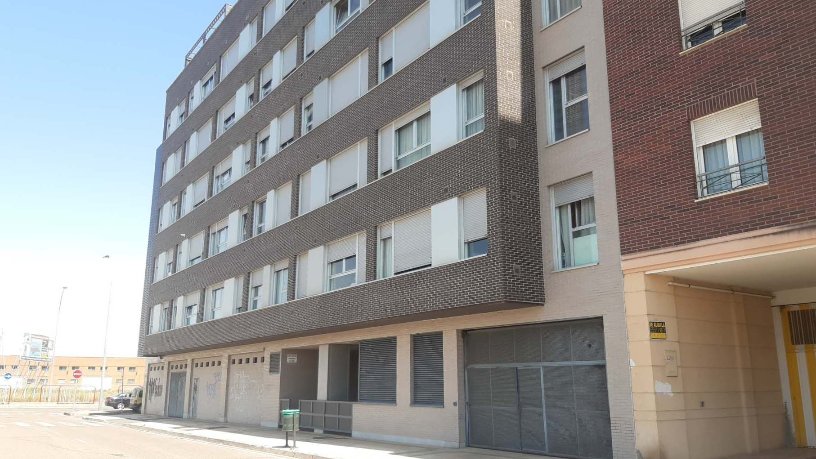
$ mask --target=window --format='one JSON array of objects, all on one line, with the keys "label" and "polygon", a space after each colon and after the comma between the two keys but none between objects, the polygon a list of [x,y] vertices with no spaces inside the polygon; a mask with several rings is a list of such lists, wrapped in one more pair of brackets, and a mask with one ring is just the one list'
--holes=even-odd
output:
[{"label": "window", "polygon": [[217,255],[228,248],[228,221],[226,219],[212,226],[210,232],[210,247],[209,256]]},{"label": "window", "polygon": [[117,366],[117,371],[124,371],[124,367],[120,367],[122,366],[118,367]]},{"label": "window", "polygon": [[337,33],[343,29],[351,19],[353,19],[360,11],[360,0],[339,0],[334,3],[335,33]]},{"label": "window", "polygon": [[396,363],[397,358],[396,353],[397,341],[395,337],[361,341],[359,345],[359,402],[396,403]]},{"label": "window", "polygon": [[314,94],[310,93],[303,99],[302,104],[303,108],[302,119],[303,126],[302,127],[304,134],[309,132],[313,129],[314,125],[314,108],[313,95]]},{"label": "window", "polygon": [[276,189],[275,192],[274,215],[275,219],[274,223],[275,227],[279,226],[291,220],[291,198],[292,186],[291,182],[289,182]]},{"label": "window", "polygon": [[396,168],[400,169],[428,156],[431,150],[430,147],[431,136],[430,127],[430,111],[396,129],[395,135],[396,151]]},{"label": "window", "polygon": [[184,296],[184,325],[191,325],[197,323],[198,310],[198,306],[200,299],[200,291],[195,292],[191,293]]},{"label": "window", "polygon": [[595,264],[598,262],[598,255],[595,210],[593,192],[592,175],[588,174],[556,185],[551,189],[554,206],[556,254],[556,268],[563,269]]},{"label": "window", "polygon": [[352,255],[343,259],[329,263],[329,291],[337,290],[338,289],[348,287],[355,284],[356,278],[356,256]]},{"label": "window", "polygon": [[462,214],[462,232],[464,244],[464,257],[469,258],[482,255],[486,255],[488,251],[487,226],[487,209],[486,190],[483,189],[466,195],[461,198]]},{"label": "window", "polygon": [[389,223],[379,228],[380,237],[378,251],[379,251],[378,260],[378,278],[387,278],[393,276],[393,240],[392,236],[393,228],[393,224]]},{"label": "window", "polygon": [[751,186],[767,183],[768,177],[758,100],[753,100],[692,121],[698,174],[697,181],[699,198]]},{"label": "window", "polygon": [[228,157],[217,165],[214,170],[213,187],[212,195],[215,195],[224,190],[231,183],[232,167],[232,157]]},{"label": "window", "polygon": [[441,332],[411,335],[411,372],[412,396],[411,400],[413,405],[438,406],[444,406],[443,346],[443,336]]},{"label": "window", "polygon": [[379,42],[380,81],[387,79],[395,72],[403,68],[415,60],[430,48],[430,4],[426,3],[397,24],[394,28],[382,35]]},{"label": "window", "polygon": [[255,310],[264,305],[262,296],[264,279],[263,278],[263,269],[259,269],[251,273],[250,278],[249,305],[249,310]]},{"label": "window", "polygon": [[67,371],[67,366],[59,366],[59,370],[62,371]]},{"label": "window", "polygon": [[274,289],[273,300],[274,304],[281,304],[286,302],[288,298],[288,268],[282,268],[274,272]]},{"label": "window", "polygon": [[205,76],[201,81],[201,100],[205,99],[209,95],[210,95],[215,85],[215,67],[213,67]]},{"label": "window", "polygon": [[431,246],[431,210],[427,209],[395,221],[393,225],[393,274],[399,274],[413,271],[431,266],[432,251]]},{"label": "window", "polygon": [[315,51],[315,20],[313,20],[305,26],[304,33],[304,60],[308,59]]},{"label": "window", "polygon": [[269,159],[272,155],[272,149],[270,143],[270,138],[269,127],[264,130],[260,132],[258,136],[259,139],[257,149],[257,161],[259,165]]},{"label": "window", "polygon": [[256,236],[264,232],[265,228],[265,218],[266,207],[267,203],[266,200],[256,201],[254,206],[254,210],[253,235]]},{"label": "window", "polygon": [[281,50],[281,57],[282,61],[281,66],[281,81],[283,80],[294,71],[297,65],[297,36]]},{"label": "window", "polygon": [[352,60],[329,78],[329,112],[330,116],[337,113],[355,101],[365,93],[368,89],[368,52],[366,50]]},{"label": "window", "polygon": [[189,257],[188,266],[192,266],[196,264],[201,261],[203,257],[204,239],[204,232],[202,231],[192,238],[190,241]]},{"label": "window", "polygon": [[204,175],[194,182],[193,189],[193,207],[196,207],[205,201],[207,196],[208,176]]},{"label": "window", "polygon": [[282,149],[294,142],[294,108],[292,108],[279,117],[279,135],[280,149]]},{"label": "window", "polygon": [[223,303],[224,288],[222,286],[217,288],[213,288],[210,292],[209,304],[208,315],[208,319],[213,319],[217,317],[220,313]]},{"label": "window", "polygon": [[698,45],[746,24],[747,20],[747,13],[744,0],[716,0],[705,2],[686,0],[680,0],[680,13],[684,48],[687,49]]},{"label": "window", "polygon": [[277,8],[277,2],[282,0],[272,0],[263,8],[263,35],[267,35],[265,34],[268,33],[278,20],[276,12]]},{"label": "window", "polygon": [[298,205],[299,203],[298,215],[303,215],[312,210],[311,205],[311,170],[309,170],[300,175],[299,184],[299,194]]},{"label": "window", "polygon": [[589,116],[586,71],[583,50],[548,68],[548,73],[550,89],[550,103],[551,107],[550,138],[553,143],[589,129]]},{"label": "window", "polygon": [[210,144],[212,140],[212,124],[214,120],[210,119],[203,125],[199,129],[196,133],[196,143],[197,147],[195,150],[195,155],[191,155],[191,159],[195,156],[204,151]]},{"label": "window", "polygon": [[463,25],[468,23],[476,18],[481,14],[482,0],[462,0],[462,23]]},{"label": "window", "polygon": [[271,92],[274,87],[274,67],[273,62],[271,59],[261,70],[261,98],[265,97]]},{"label": "window", "polygon": [[240,225],[238,234],[239,242],[243,242],[252,236],[253,229],[252,228],[252,223],[249,219],[249,207],[245,207],[240,210]]},{"label": "window", "polygon": [[234,97],[221,107],[218,114],[219,122],[219,135],[223,134],[226,131],[235,123],[236,119],[236,104],[235,97]]},{"label": "window", "polygon": [[461,91],[462,118],[463,120],[463,139],[483,131],[485,126],[484,113],[484,82],[480,74],[477,81],[473,82],[466,82],[464,87]]},{"label": "window", "polygon": [[332,157],[328,162],[328,173],[329,201],[334,200],[339,198],[352,192],[358,188],[359,162],[366,160],[358,156],[366,153],[359,150],[360,143]]},{"label": "window", "polygon": [[128,371],[130,372],[134,372],[136,371],[136,367],[128,367]]},{"label": "window", "polygon": [[220,79],[222,80],[234,69],[237,64],[239,60],[239,40],[236,40],[224,53],[221,58],[221,70]]},{"label": "window", "polygon": [[294,4],[295,0],[284,0],[285,2],[285,4],[284,11],[288,11],[291,7]]},{"label": "window", "polygon": [[554,22],[573,11],[581,7],[582,0],[543,0],[543,22],[545,26]]}]

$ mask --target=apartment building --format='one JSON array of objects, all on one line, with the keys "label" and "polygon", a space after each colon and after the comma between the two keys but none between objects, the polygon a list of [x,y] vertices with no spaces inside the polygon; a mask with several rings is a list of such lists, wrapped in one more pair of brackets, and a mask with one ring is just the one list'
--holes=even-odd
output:
[{"label": "apartment building", "polygon": [[[619,263],[601,7],[553,0],[242,0],[221,12],[191,53],[182,72],[167,91],[165,138],[158,147],[139,354],[161,359],[149,366],[145,413],[277,427],[280,408],[300,408],[302,428],[363,438],[452,447],[471,446],[580,457],[632,457],[635,453],[622,284]],[[539,131],[551,123],[552,113],[563,117],[552,137]],[[591,126],[573,123],[575,109]],[[596,28],[583,37],[577,27]],[[566,90],[569,99],[551,99]]]},{"label": "apartment building", "polygon": [[[27,359],[17,355],[0,356],[0,374],[10,374],[11,378],[4,383],[16,387],[30,386],[63,385],[92,386],[99,387],[102,376],[102,357],[58,356],[50,361],[43,361]],[[139,357],[108,357],[104,386],[115,390],[123,388],[127,391],[135,386],[141,386],[145,384],[147,360]],[[73,372],[80,369],[81,378],[73,378]]]},{"label": "apartment building", "polygon": [[615,170],[636,428],[637,448],[644,458],[713,458],[789,445],[816,447],[814,347],[816,324],[816,122],[816,64],[813,38],[816,34],[816,11],[809,0],[729,0],[652,2],[648,8],[638,9],[636,22],[630,1],[603,1]]}]

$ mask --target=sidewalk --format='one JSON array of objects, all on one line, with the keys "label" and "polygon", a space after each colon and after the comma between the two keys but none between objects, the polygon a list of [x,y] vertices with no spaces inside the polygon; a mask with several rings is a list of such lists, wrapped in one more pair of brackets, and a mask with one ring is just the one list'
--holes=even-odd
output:
[{"label": "sidewalk", "polygon": [[327,434],[297,433],[297,448],[289,448],[284,447],[284,432],[275,429],[251,426],[237,426],[232,424],[146,415],[101,413],[84,411],[72,414],[81,416],[87,420],[116,423],[132,428],[213,442],[228,445],[254,449],[286,456],[307,459],[426,458],[439,459],[463,459],[467,458],[490,459],[542,459],[544,456],[469,448],[460,449],[428,447],[359,440],[348,437]]}]

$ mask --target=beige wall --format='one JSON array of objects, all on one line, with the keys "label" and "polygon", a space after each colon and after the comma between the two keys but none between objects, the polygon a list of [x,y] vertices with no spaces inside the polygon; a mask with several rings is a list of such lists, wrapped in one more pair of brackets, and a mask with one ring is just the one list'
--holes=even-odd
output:
[{"label": "beige wall", "polygon": [[[227,422],[234,423],[259,425],[262,414],[261,406],[258,402],[263,396],[263,379],[264,370],[268,368],[262,353],[250,353],[248,354],[235,354],[230,356],[229,364],[227,398]],[[239,359],[245,362],[239,364]]]},{"label": "beige wall", "polygon": [[[196,404],[190,409],[195,411],[195,418],[199,419],[224,422],[226,417],[225,412],[227,369],[227,355],[218,355],[208,358],[193,360],[192,376],[193,382],[197,387]],[[212,362],[221,362],[221,366],[213,366]],[[209,362],[211,366],[201,366],[203,365]],[[198,368],[194,367],[195,363],[199,364]]]},{"label": "beige wall", "polygon": [[[779,376],[770,303],[770,299],[672,286],[667,284],[674,278],[631,272],[625,277],[627,316],[629,330],[637,441],[638,448],[645,459],[715,458],[783,446],[785,437],[785,420]],[[649,334],[649,321],[666,321],[667,340],[651,340]],[[678,376],[667,375],[666,351],[677,352]]]},{"label": "beige wall", "polygon": [[[534,31],[536,35],[535,48],[536,92],[542,232],[546,300],[544,320],[603,316],[606,337],[608,387],[613,436],[613,449],[616,457],[632,457],[634,453],[634,436],[633,413],[619,244],[619,235],[615,194],[614,170],[602,5],[601,1],[584,1],[581,8],[542,30],[541,1],[533,0]],[[554,271],[553,213],[549,186],[592,172],[594,186],[599,258],[598,265],[558,272]],[[548,146],[549,106],[545,67],[582,48],[585,52],[589,103],[589,131]]]}]

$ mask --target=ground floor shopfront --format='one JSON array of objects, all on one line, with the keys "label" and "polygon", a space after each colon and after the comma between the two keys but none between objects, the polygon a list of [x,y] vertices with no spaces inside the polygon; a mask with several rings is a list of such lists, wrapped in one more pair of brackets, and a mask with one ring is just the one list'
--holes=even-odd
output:
[{"label": "ground floor shopfront", "polygon": [[816,447],[815,397],[816,393],[816,226],[780,228],[718,239],[683,247],[623,258],[623,264],[637,447],[642,457],[649,459],[719,458],[789,446]]},{"label": "ground floor shopfront", "polygon": [[435,319],[170,356],[150,365],[145,413],[278,428],[280,408],[301,408],[301,426],[312,431],[346,434],[357,438],[449,447],[470,446],[564,456],[595,458],[634,456],[633,426],[625,333],[625,318],[621,307],[618,314],[574,314],[578,308],[537,306],[496,312]]}]

